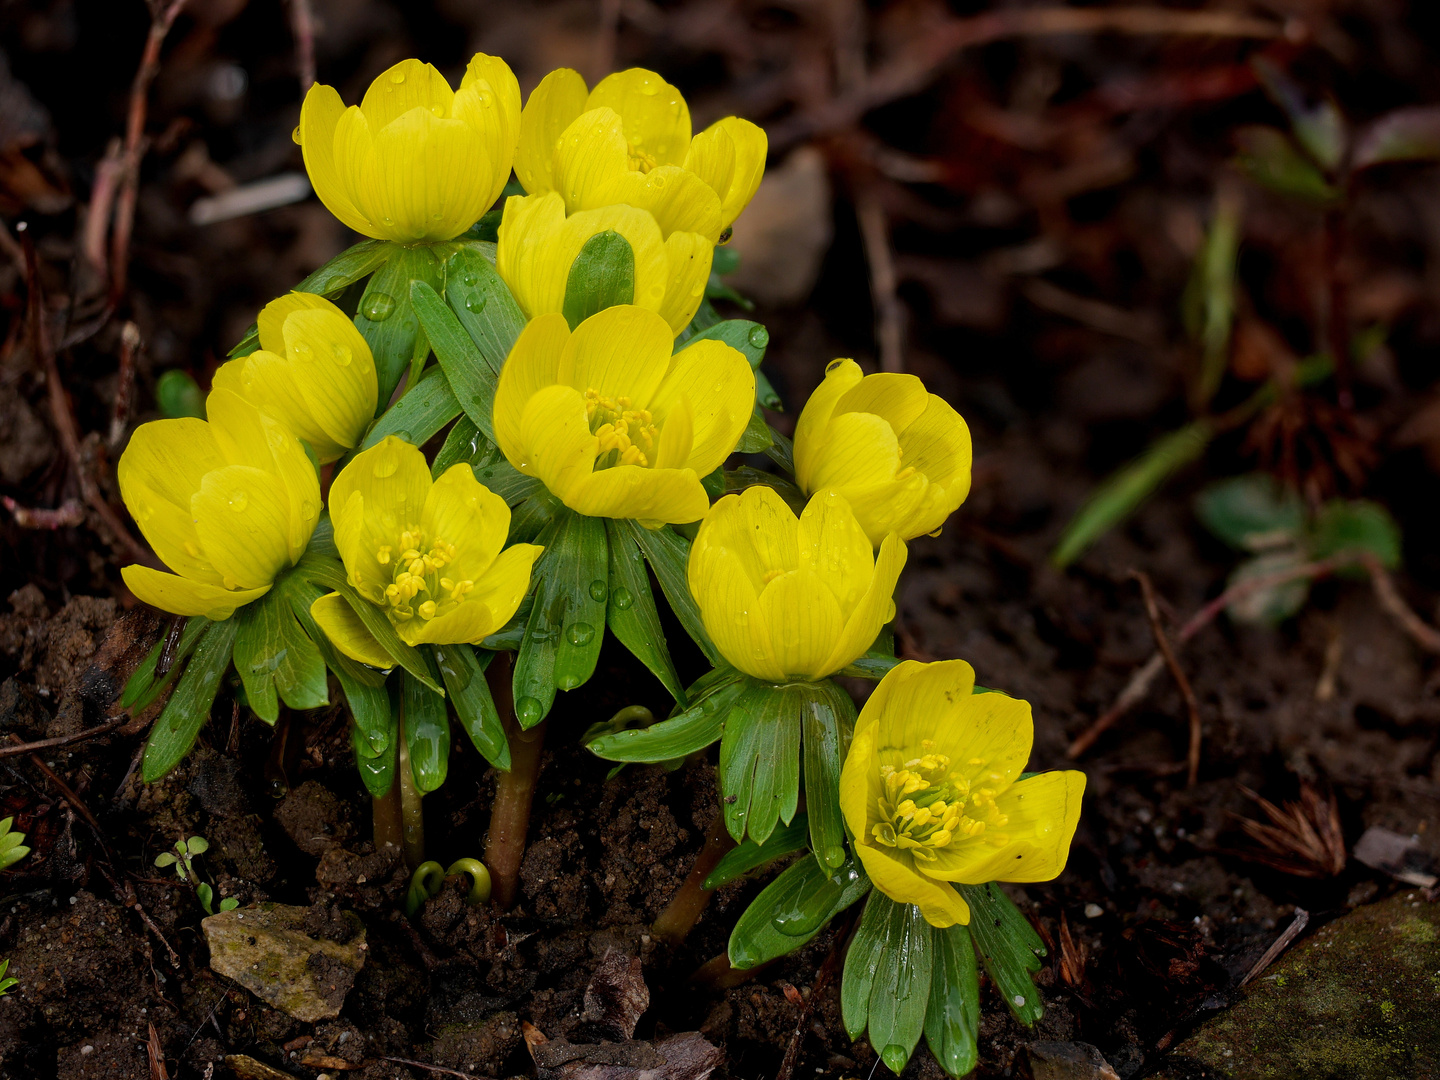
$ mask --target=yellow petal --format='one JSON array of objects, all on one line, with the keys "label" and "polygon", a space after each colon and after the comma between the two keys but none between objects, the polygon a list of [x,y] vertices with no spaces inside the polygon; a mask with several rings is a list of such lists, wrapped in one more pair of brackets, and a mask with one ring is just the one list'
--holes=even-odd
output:
[{"label": "yellow petal", "polygon": [[884,540],[876,557],[873,575],[864,594],[846,618],[843,633],[835,643],[834,650],[825,665],[831,671],[839,670],[864,654],[874,642],[883,626],[894,617],[895,607],[893,598],[899,575],[905,564],[907,556],[906,545],[891,533]]},{"label": "yellow petal", "polygon": [[719,341],[701,340],[688,345],[671,358],[670,369],[652,399],[651,409],[659,418],[666,416],[674,403],[682,399],[688,400],[694,412],[694,445],[686,464],[700,475],[706,475],[722,464],[734,451],[748,423],[754,406],[755,384],[753,369],[740,351]]},{"label": "yellow petal", "polygon": [[461,90],[475,89],[488,92],[492,97],[488,99],[482,94],[481,103],[484,108],[493,109],[500,124],[500,142],[504,158],[497,160],[495,167],[505,173],[503,179],[508,178],[521,128],[521,100],[518,80],[509,66],[502,58],[477,52],[472,58],[461,81]]},{"label": "yellow petal", "polygon": [[542,389],[557,383],[561,356],[571,332],[563,315],[551,312],[532,319],[521,332],[501,370],[494,399],[493,420],[497,444],[513,467],[529,469],[529,454],[523,440],[522,421],[525,408],[532,397]]},{"label": "yellow petal", "polygon": [[392,579],[393,564],[380,564],[377,554],[382,546],[395,546],[401,532],[418,524],[432,484],[429,469],[421,450],[394,436],[389,436],[376,445],[356,455],[336,477],[330,488],[329,497],[336,544],[351,580],[370,600],[378,600],[374,589]]},{"label": "yellow petal", "polygon": [[635,519],[643,523],[682,524],[698,520],[707,512],[709,501],[699,477],[691,469],[659,469],[630,465],[620,465],[583,476],[576,487],[563,497],[569,507],[586,516]]},{"label": "yellow petal", "polygon": [[648,407],[665,377],[670,361],[673,340],[668,326],[655,311],[632,305],[617,305],[600,311],[581,322],[567,340],[562,354],[557,381],[583,392],[593,389],[610,398],[627,397],[637,409]]},{"label": "yellow petal", "polygon": [[269,584],[290,559],[287,541],[289,508],[286,492],[273,475],[261,469],[242,465],[230,465],[207,473],[191,502],[195,526],[203,551],[228,588],[258,588]]},{"label": "yellow petal", "polygon": [[[985,693],[961,699],[957,708],[951,708],[944,723],[937,718],[933,736],[936,752],[948,755],[954,767],[968,777],[973,788],[986,787],[998,792],[1016,780],[1029,758],[1033,741],[1033,722],[1029,703],[1000,693]],[[932,690],[930,716],[940,713],[943,703]]]},{"label": "yellow petal", "polygon": [[307,442],[322,462],[338,458],[345,448],[336,444],[310,414],[296,375],[295,365],[282,354],[261,349],[244,357],[228,362],[218,370],[212,382],[212,390],[233,392],[271,417],[297,438]]},{"label": "yellow petal", "polygon": [[823,448],[808,461],[807,490],[816,491],[829,487],[861,487],[893,481],[902,466],[899,440],[887,421],[878,415],[866,413],[845,413],[833,416],[825,431]]},{"label": "yellow petal", "polygon": [[330,444],[324,448],[313,444],[322,463],[340,456],[342,452],[358,445],[376,409],[378,388],[372,351],[351,320],[333,306],[329,310],[321,308],[295,311],[285,320],[283,331],[287,352],[292,368],[291,375],[300,395],[305,414]]},{"label": "yellow petal", "polygon": [[683,163],[690,146],[691,124],[688,106],[679,91],[652,71],[635,68],[606,76],[590,93],[586,108],[592,110],[607,106],[624,119],[624,137],[637,156],[648,160],[654,166]]},{"label": "yellow petal", "polygon": [[337,181],[359,216],[367,224],[363,232],[381,239],[391,239],[393,230],[384,226],[380,219],[381,210],[370,203],[370,175],[376,166],[374,158],[374,131],[359,106],[352,106],[343,112],[336,123],[333,136],[333,154]]},{"label": "yellow petal", "polygon": [[878,546],[888,533],[896,533],[903,541],[932,532],[943,523],[949,512],[941,508],[937,514],[936,507],[943,502],[944,491],[934,487],[923,474],[917,472],[903,480],[891,479],[864,485],[849,484],[842,488],[821,488],[816,491],[837,491],[845,497],[873,545]]},{"label": "yellow petal", "polygon": [[670,326],[673,334],[677,336],[689,325],[703,300],[713,261],[714,245],[699,234],[690,232],[673,232],[664,242],[668,276],[664,296],[658,310]]},{"label": "yellow petal", "polygon": [[564,202],[558,193],[551,192],[524,197],[512,196],[506,200],[497,239],[496,270],[511,290],[523,312],[532,320],[547,312],[560,312],[563,306],[564,277],[568,277],[568,265],[558,285],[558,302],[555,297],[553,246],[558,232],[566,222]]},{"label": "yellow petal", "polygon": [[871,583],[875,563],[872,545],[845,500],[839,496],[822,494],[811,499],[799,518],[797,536],[799,564],[802,569],[809,569],[834,597],[843,616],[847,616],[855,609]]},{"label": "yellow petal", "polygon": [[728,227],[738,218],[755,194],[763,177],[768,147],[768,139],[764,130],[749,121],[735,117],[728,117],[713,124],[693,139],[684,166],[706,181],[721,199],[723,226]]},{"label": "yellow petal", "polygon": [[997,797],[997,809],[1009,819],[1001,831],[1009,837],[1009,843],[998,849],[984,842],[985,836],[937,850],[937,862],[926,870],[931,878],[977,885],[988,881],[1035,882],[1052,880],[1064,870],[1081,809],[1086,775],[1075,770],[1048,772],[1017,783]]},{"label": "yellow petal", "polygon": [[159,571],[142,565],[135,564],[122,568],[122,577],[126,585],[139,600],[151,606],[177,615],[206,617],[218,621],[231,617],[236,609],[264,595],[270,589],[269,585],[251,589],[227,590],[218,586]]},{"label": "yellow petal", "polygon": [[584,193],[582,209],[590,209],[617,203],[624,203],[652,213],[665,236],[677,231],[698,233],[713,245],[718,239],[722,228],[721,203],[714,191],[699,177],[677,166],[669,165],[653,169],[647,173],[629,171],[612,175]]},{"label": "yellow petal", "polygon": [[[877,686],[856,722],[851,742],[843,763],[838,790],[838,800],[843,818],[857,850],[871,837],[871,826],[878,817],[876,799],[881,790],[881,785],[877,755],[878,711],[872,704],[881,691]],[[881,686],[901,667],[915,662],[907,660],[887,674]]]},{"label": "yellow petal", "polygon": [[331,213],[348,227],[367,236],[378,236],[374,226],[353,203],[348,182],[341,176],[340,168],[349,165],[344,161],[337,161],[335,151],[337,128],[346,110],[341,98],[333,87],[317,83],[311,86],[305,97],[299,124],[304,163],[312,185],[321,201]]},{"label": "yellow petal", "polygon": [[567,211],[572,212],[597,205],[588,197],[608,180],[629,171],[629,159],[622,117],[610,108],[589,110],[573,120],[561,134],[554,156],[554,176],[556,188],[564,198]]},{"label": "yellow petal", "polygon": [[268,303],[257,316],[257,325],[261,349],[283,355],[286,350],[284,327],[285,320],[293,313],[304,310],[333,310],[339,313],[340,309],[322,296],[303,292],[290,292]]},{"label": "yellow petal", "polygon": [[543,549],[533,545],[519,544],[505,550],[495,561],[470,595],[452,610],[431,620],[412,619],[400,626],[401,634],[412,644],[443,644],[477,643],[506,624],[514,614],[529,588],[532,564]]},{"label": "yellow petal", "polygon": [[867,376],[845,393],[836,404],[835,415],[854,412],[874,414],[885,419],[896,433],[902,432],[917,420],[927,407],[931,397],[920,379],[912,375],[885,372]]},{"label": "yellow petal", "polygon": [[586,418],[584,400],[580,392],[569,386],[554,385],[539,390],[524,405],[520,427],[520,440],[524,456],[515,464],[518,469],[541,479],[549,490],[573,509],[579,509],[572,500],[574,491],[590,476],[598,450],[598,439],[590,432]]},{"label": "yellow petal", "polygon": [[559,139],[571,122],[586,110],[587,89],[583,78],[574,69],[562,68],[550,72],[531,93],[521,115],[519,141],[514,162],[516,177],[529,195],[556,190],[554,159]]},{"label": "yellow petal", "polygon": [[311,616],[337,650],[349,658],[372,667],[387,670],[394,667],[396,662],[370,632],[348,601],[338,593],[331,593],[315,599],[310,608]]},{"label": "yellow petal", "polygon": [[694,542],[697,547],[723,547],[733,553],[757,595],[763,590],[772,572],[798,570],[798,522],[790,508],[774,490],[761,484],[736,495],[728,495],[720,499],[708,512]]},{"label": "yellow petal", "polygon": [[432,65],[416,59],[406,59],[392,66],[375,78],[368,88],[360,106],[372,131],[377,131],[413,110],[420,110],[430,115],[449,116],[454,93],[443,75]]},{"label": "yellow petal", "polygon": [[968,905],[952,885],[932,880],[914,870],[913,860],[870,843],[858,843],[855,849],[874,887],[898,903],[913,904],[920,908],[921,914],[931,925],[941,928],[969,924],[970,912]]},{"label": "yellow petal", "polygon": [[683,396],[665,411],[659,441],[654,460],[649,464],[658,469],[677,469],[685,467],[690,458],[695,436],[695,420],[689,398]]},{"label": "yellow petal", "polygon": [[972,446],[968,427],[962,417],[943,399],[930,394],[925,411],[902,433],[900,441],[904,452],[904,464],[915,468],[945,490],[951,512],[960,505],[968,493],[971,480]]},{"label": "yellow petal", "polygon": [[455,559],[444,571],[444,576],[456,580],[481,580],[503,547],[508,533],[512,513],[503,499],[478,482],[470,465],[462,463],[453,466],[436,479],[427,496],[421,516],[421,525],[430,541],[442,540],[455,546]]},{"label": "yellow petal", "polygon": [[184,509],[159,496],[142,480],[131,476],[125,490],[127,505],[146,539],[165,565],[182,576],[222,587],[222,578],[203,551],[192,513],[188,506]]},{"label": "yellow petal", "polygon": [[366,165],[360,169],[356,200],[384,230],[388,238],[401,242],[449,239],[463,231],[486,211],[494,197],[484,139],[465,121],[438,117],[427,109],[411,109],[376,131],[372,122],[372,149]]},{"label": "yellow petal", "polygon": [[815,680],[831,675],[836,668],[826,666],[844,627],[843,617],[833,595],[810,569],[803,568],[777,577],[761,591],[757,603],[757,615],[768,631],[776,665],[787,677]]},{"label": "yellow petal", "polygon": [[861,381],[863,374],[854,360],[838,359],[827,365],[825,377],[821,384],[811,395],[797,420],[794,439],[794,457],[797,481],[803,490],[810,492],[816,488],[812,476],[815,463],[826,445],[825,433],[840,397]]},{"label": "yellow petal", "polygon": [[[474,80],[456,93],[452,118],[463,123],[477,136],[482,163],[470,181],[474,185],[473,196],[459,199],[452,218],[459,219],[472,207],[479,205],[487,212],[500,196],[511,172],[518,129],[518,103],[512,116],[502,101],[502,97],[483,80]],[[518,84],[513,89],[518,100]],[[462,194],[471,195],[462,188]]]},{"label": "yellow petal", "polygon": [[131,494],[137,483],[143,484],[149,493],[187,511],[193,494],[198,489],[205,473],[226,464],[210,425],[194,417],[154,421],[143,424],[134,432],[117,466],[117,475],[122,497],[143,528],[141,500]]},{"label": "yellow petal", "polygon": [[706,631],[723,657],[739,670],[759,678],[775,681],[783,679],[785,674],[776,663],[767,629],[757,610],[758,593],[732,551],[722,546],[695,546],[691,549],[686,580],[699,608]]},{"label": "yellow petal", "polygon": [[922,741],[935,738],[936,731],[956,724],[961,704],[973,694],[976,676],[971,665],[962,660],[946,660],[926,664],[907,659],[887,672],[867,701],[857,722],[857,728],[875,726],[870,744],[878,755],[871,771],[884,764],[897,765],[914,756]]}]

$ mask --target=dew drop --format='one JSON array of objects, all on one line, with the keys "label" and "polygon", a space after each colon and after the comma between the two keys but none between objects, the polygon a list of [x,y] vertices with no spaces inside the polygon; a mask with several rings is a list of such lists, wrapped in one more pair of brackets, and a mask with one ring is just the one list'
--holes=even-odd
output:
[{"label": "dew drop", "polygon": [[340,343],[336,343],[332,345],[332,355],[335,362],[342,367],[348,366],[352,360],[352,353],[349,347]]},{"label": "dew drop", "polygon": [[763,326],[757,325],[750,330],[748,337],[749,342],[751,346],[757,349],[762,349],[767,347],[769,342],[769,331]]},{"label": "dew drop", "polygon": [[481,313],[484,309],[486,305],[486,298],[483,294],[473,293],[466,298],[465,303],[466,309],[472,313],[477,314]]},{"label": "dew drop", "polygon": [[1025,997],[1021,995],[1015,995],[1012,1000],[1016,1007],[1022,1007],[1025,1005],[1026,1001]]},{"label": "dew drop", "polygon": [[368,320],[375,322],[383,321],[391,316],[395,307],[395,300],[389,295],[382,292],[377,292],[366,298],[363,308],[363,313]]},{"label": "dew drop", "polygon": [[303,145],[302,140],[301,130],[299,126],[296,126],[292,132],[292,141],[297,145]]},{"label": "dew drop", "polygon": [[313,348],[306,342],[297,342],[291,347],[290,351],[294,360],[303,363],[307,363],[312,360],[314,355]]},{"label": "dew drop", "polygon": [[385,733],[378,731],[369,733],[368,742],[371,748],[377,755],[381,753],[388,747],[389,743],[388,737]]},{"label": "dew drop", "polygon": [[231,492],[228,498],[228,504],[232,511],[239,512],[243,512],[248,505],[248,494],[243,490],[238,489]]},{"label": "dew drop", "polygon": [[386,453],[378,457],[373,465],[373,476],[378,479],[384,479],[392,476],[397,472],[399,463],[398,455]]},{"label": "dew drop", "polygon": [[843,358],[833,360],[826,365],[825,372],[828,375],[839,369],[846,362]]},{"label": "dew drop", "polygon": [[612,596],[612,600],[616,608],[623,610],[629,609],[633,603],[633,597],[629,590],[622,586],[615,589]]},{"label": "dew drop", "polygon": [[597,579],[591,582],[588,588],[589,595],[594,600],[598,602],[605,601],[607,594],[607,587],[605,582]]},{"label": "dew drop", "polygon": [[390,75],[390,81],[394,84],[401,84],[405,82],[406,76],[402,70],[395,70]]},{"label": "dew drop", "polygon": [[461,283],[467,287],[473,287],[477,285],[478,281],[478,276],[472,272],[467,272],[461,275]]},{"label": "dew drop", "polygon": [[301,513],[303,519],[308,519],[317,515],[317,506],[311,499],[303,499],[301,505]]},{"label": "dew drop", "polygon": [[544,707],[540,701],[529,696],[520,698],[516,705],[516,715],[523,727],[531,727],[540,720],[544,713]]},{"label": "dew drop", "polygon": [[581,681],[577,675],[573,674],[567,673],[558,680],[558,689],[568,691],[576,688],[581,685]]},{"label": "dew drop", "polygon": [[566,631],[566,638],[571,645],[581,647],[589,643],[594,637],[594,629],[590,624],[581,622],[570,625]]},{"label": "dew drop", "polygon": [[654,96],[658,94],[659,88],[652,80],[645,80],[639,87],[639,92],[645,96]]}]

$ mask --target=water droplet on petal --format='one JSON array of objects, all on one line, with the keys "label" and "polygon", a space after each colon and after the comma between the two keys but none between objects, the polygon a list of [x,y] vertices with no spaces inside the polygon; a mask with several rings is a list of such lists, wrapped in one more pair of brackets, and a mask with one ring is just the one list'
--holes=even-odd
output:
[{"label": "water droplet on petal", "polygon": [[403,70],[396,70],[391,72],[390,77],[390,81],[395,84],[401,84],[405,82],[406,76]]},{"label": "water droplet on petal", "polygon": [[398,455],[387,453],[378,457],[373,466],[373,475],[378,479],[384,479],[392,476],[397,472],[399,463]]},{"label": "water droplet on petal", "polygon": [[293,359],[302,363],[307,363],[314,358],[313,348],[306,342],[301,341],[294,344],[290,350]]},{"label": "water droplet on petal", "polygon": [[302,140],[301,130],[299,126],[296,126],[292,132],[292,141],[297,145],[303,145]]},{"label": "water droplet on petal", "polygon": [[243,490],[238,489],[231,492],[227,501],[230,508],[236,512],[243,512],[248,505],[248,494]]},{"label": "water droplet on petal", "polygon": [[336,363],[340,366],[344,367],[349,365],[352,360],[352,353],[348,346],[338,343],[332,344],[332,355]]}]

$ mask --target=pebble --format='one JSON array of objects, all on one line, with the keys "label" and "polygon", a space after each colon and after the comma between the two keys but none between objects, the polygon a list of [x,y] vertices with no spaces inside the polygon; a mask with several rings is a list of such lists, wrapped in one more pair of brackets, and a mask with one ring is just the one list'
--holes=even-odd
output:
[{"label": "pebble", "polygon": [[1103,909],[1100,905],[1093,903],[1087,903],[1084,909],[1084,914],[1087,919],[1094,919],[1100,917],[1103,913]]}]

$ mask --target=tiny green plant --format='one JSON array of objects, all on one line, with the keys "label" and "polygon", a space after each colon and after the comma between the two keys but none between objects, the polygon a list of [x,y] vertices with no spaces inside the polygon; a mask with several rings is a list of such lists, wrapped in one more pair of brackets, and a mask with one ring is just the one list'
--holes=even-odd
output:
[{"label": "tiny green plant", "polygon": [[11,831],[13,817],[8,817],[0,821],[0,870],[6,869],[18,862],[31,852],[31,848],[24,846],[25,834]]},{"label": "tiny green plant", "polygon": [[5,996],[13,988],[18,985],[18,979],[7,974],[10,961],[8,958],[0,962],[0,996]]},{"label": "tiny green plant", "polygon": [[[155,860],[155,866],[162,868],[173,866],[180,882],[194,886],[200,904],[207,915],[214,914],[214,890],[210,885],[200,879],[193,866],[193,859],[209,849],[208,841],[203,836],[194,836],[176,842],[173,851],[162,852]],[[221,900],[219,911],[228,911],[238,907],[239,901],[232,897]]]},{"label": "tiny green plant", "polygon": [[471,858],[463,858],[451,864],[448,870],[442,870],[441,864],[432,860],[423,863],[413,872],[405,902],[406,917],[413,917],[427,901],[438,895],[446,878],[462,874],[469,875],[471,886],[466,898],[467,904],[472,906],[489,901],[492,891],[491,876],[486,866],[478,860]]}]

